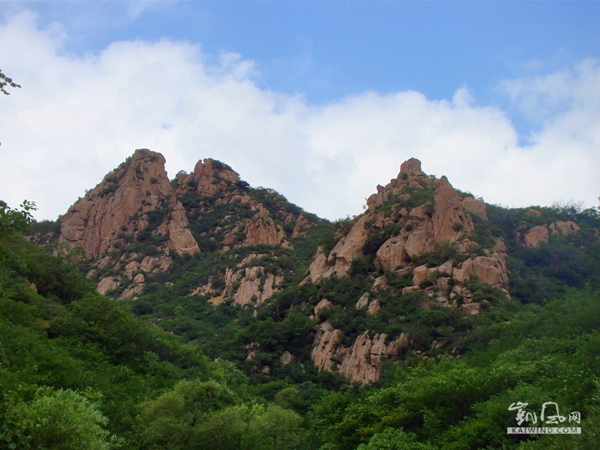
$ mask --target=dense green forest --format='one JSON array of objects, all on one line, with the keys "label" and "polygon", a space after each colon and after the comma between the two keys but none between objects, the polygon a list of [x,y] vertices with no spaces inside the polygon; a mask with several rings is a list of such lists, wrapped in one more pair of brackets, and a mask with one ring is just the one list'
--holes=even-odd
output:
[{"label": "dense green forest", "polygon": [[[573,207],[540,208],[542,217],[526,215],[526,210],[488,206],[489,223],[478,224],[479,241],[499,236],[507,240],[512,298],[473,280],[471,290],[491,301],[478,315],[464,315],[456,308],[420,308],[418,295],[401,294],[408,281],[388,273],[390,287],[378,295],[383,308],[377,316],[367,317],[349,306],[371,283],[375,268],[371,257],[354,261],[348,278],[327,278],[316,284],[299,284],[317,244],[331,247],[336,238],[334,226],[323,224],[301,244],[306,246],[300,256],[284,249],[263,263],[287,276],[287,287],[256,310],[228,303],[213,306],[203,297],[189,297],[192,276],[205,278],[226,264],[225,258],[238,262],[251,252],[260,254],[263,249],[250,247],[176,258],[170,271],[149,278],[146,291],[136,300],[117,301],[97,294],[78,251],[54,243],[44,248],[28,239],[33,205],[27,202],[15,210],[0,202],[0,448],[65,449],[420,449],[600,449],[600,250],[598,240],[599,219],[596,209],[581,210]],[[351,384],[337,374],[316,371],[309,358],[317,323],[306,314],[322,299],[335,297],[337,305],[326,312],[328,320],[341,330],[349,344],[364,330],[394,334],[409,333],[415,339],[412,350],[396,361],[385,361],[382,379],[370,385]],[[508,407],[519,402],[527,403],[527,411],[539,413],[545,402],[556,402],[563,417],[576,410],[581,416],[581,435],[507,435],[507,427],[516,426],[516,412]],[[576,220],[582,231],[568,236],[555,236],[538,248],[519,247],[514,237],[520,226],[548,223],[559,218]],[[295,361],[283,365],[279,358],[285,350],[295,355]],[[254,359],[247,358],[249,345],[257,349]],[[348,220],[337,222],[335,229],[348,227]],[[433,341],[446,343],[444,347],[431,346]]]}]

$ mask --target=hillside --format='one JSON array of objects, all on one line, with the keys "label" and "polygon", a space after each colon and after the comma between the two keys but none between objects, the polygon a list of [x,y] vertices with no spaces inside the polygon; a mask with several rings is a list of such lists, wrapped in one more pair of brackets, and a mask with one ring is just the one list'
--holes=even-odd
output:
[{"label": "hillside", "polygon": [[[172,180],[167,179],[162,154],[140,149],[73,205],[58,221],[33,224],[33,240],[51,249],[40,266],[50,266],[57,257],[67,265],[61,270],[76,271],[71,261],[94,283],[98,292],[112,299],[108,304],[139,328],[169,333],[172,344],[204,356],[217,365],[230,360],[247,380],[245,393],[207,413],[211,421],[228,414],[250,431],[253,413],[242,409],[257,402],[269,411],[277,405],[291,422],[282,435],[293,431],[290,448],[547,448],[573,441],[506,435],[506,427],[514,425],[514,414],[507,409],[513,402],[528,401],[534,408],[551,399],[573,410],[579,408],[590,431],[583,442],[595,442],[599,416],[594,392],[596,367],[600,269],[599,220],[596,208],[584,210],[572,205],[510,209],[488,204],[471,194],[456,190],[444,176],[438,179],[423,172],[419,161],[412,158],[401,165],[398,176],[369,197],[364,214],[332,223],[304,211],[271,189],[249,187],[229,165],[210,159],[199,160],[192,173],[181,172]],[[52,324],[36,330],[43,342],[61,342],[59,329],[75,343],[82,335],[78,329],[96,319],[83,315],[75,327],[71,304],[82,311],[99,300],[86,300],[94,290],[82,276],[72,290],[64,280],[53,284],[66,287],[61,291],[45,290],[29,268],[31,257],[23,267],[12,267],[22,278],[21,290],[32,282],[40,295],[56,306],[35,306],[29,328],[38,320]],[[143,401],[156,401],[180,379],[198,378],[184,371],[197,366],[150,349],[145,350],[184,368],[161,388],[136,397],[129,417],[148,418]],[[179,444],[167,444],[167,427],[153,436],[146,428],[110,428],[123,437],[141,433],[157,448],[205,448],[189,440],[198,432],[192,422],[179,430],[187,437]],[[7,302],[32,303],[31,298],[5,294]],[[121,334],[116,324],[105,325],[113,334]],[[230,387],[240,382],[229,378],[221,382]],[[51,386],[73,387],[62,379]],[[164,410],[150,420],[163,420]],[[242,448],[264,448],[255,443]],[[34,383],[49,384],[38,377]]]}]

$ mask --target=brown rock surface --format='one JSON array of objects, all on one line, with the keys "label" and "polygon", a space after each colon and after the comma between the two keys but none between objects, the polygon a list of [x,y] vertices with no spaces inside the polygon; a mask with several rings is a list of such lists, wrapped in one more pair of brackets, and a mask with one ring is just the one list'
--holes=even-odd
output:
[{"label": "brown rock surface", "polygon": [[283,365],[287,365],[291,363],[294,359],[293,355],[288,351],[284,351],[282,355],[280,356],[280,360]]},{"label": "brown rock surface", "polygon": [[367,231],[364,224],[368,220],[368,216],[363,216],[354,224],[348,234],[337,243],[328,256],[325,256],[322,249],[320,248],[313,262],[308,269],[308,275],[305,281],[309,281],[315,282],[324,276],[326,278],[335,273],[339,277],[345,276],[353,259],[362,256],[362,249],[367,238]]},{"label": "brown rock surface", "polygon": [[577,233],[580,229],[579,225],[572,221],[565,221],[559,220],[549,225],[549,229],[552,234],[565,235],[565,236],[570,234]]},{"label": "brown rock surface", "polygon": [[496,255],[488,257],[480,256],[468,259],[461,264],[459,268],[455,268],[453,272],[453,277],[456,284],[461,286],[465,284],[475,275],[484,283],[488,284],[493,287],[501,288],[508,286],[508,277],[505,264],[501,257]]},{"label": "brown rock surface", "polygon": [[237,183],[240,179],[239,175],[227,165],[218,161],[211,159],[199,160],[191,174],[182,176],[179,183],[180,186],[186,186],[195,185],[195,189],[200,195],[207,196],[213,196],[219,193],[232,184]]},{"label": "brown rock surface", "polygon": [[262,303],[272,296],[278,289],[278,285],[283,281],[283,277],[266,271],[262,266],[253,266],[238,270],[228,268],[224,274],[225,287],[220,297],[224,300],[227,297],[233,298],[234,303],[244,306],[250,304],[254,304],[258,305]]},{"label": "brown rock surface", "polygon": [[403,237],[398,236],[389,239],[380,247],[376,254],[375,263],[376,267],[393,271],[398,267],[409,263],[410,259],[405,248],[405,241]]},{"label": "brown rock surface", "polygon": [[461,198],[450,184],[444,175],[439,180],[435,182],[435,194],[434,199],[435,207],[432,219],[433,223],[433,237],[435,242],[442,242],[455,243],[463,235],[462,231],[456,229],[456,225],[460,223],[463,229],[469,230],[473,230],[474,226],[471,217],[465,214],[462,208]]},{"label": "brown rock surface", "polygon": [[110,290],[116,289],[120,284],[117,278],[115,277],[108,277],[101,279],[99,283],[97,285],[97,291],[102,295],[103,295]]},{"label": "brown rock surface", "polygon": [[342,363],[339,369],[340,373],[351,380],[365,384],[379,380],[381,368],[381,356],[385,354],[386,348],[385,344],[386,334],[377,334],[371,339],[368,331],[358,337],[352,347],[341,352],[342,359]]},{"label": "brown rock surface", "polygon": [[478,199],[471,197],[464,197],[461,202],[464,209],[471,213],[475,214],[487,220],[487,208],[484,202]]},{"label": "brown rock surface", "polygon": [[356,304],[355,307],[357,309],[361,309],[365,307],[369,304],[369,292],[365,292],[359,299]]},{"label": "brown rock surface", "polygon": [[280,245],[285,237],[285,231],[280,226],[276,225],[270,217],[262,217],[255,221],[247,224],[245,229],[246,235],[246,239],[244,245],[253,246],[264,244],[265,245]]},{"label": "brown rock surface", "polygon": [[159,234],[168,235],[170,244],[165,251],[172,249],[181,254],[197,253],[200,249],[187,228],[188,223],[181,205],[176,199],[164,168],[165,161],[163,155],[147,150],[137,150],[130,159],[105,177],[103,181],[72,206],[61,220],[60,240],[65,241],[71,246],[81,244],[85,250],[87,257],[91,259],[115,251],[115,244],[122,234],[136,234],[144,229],[149,223],[147,213],[159,210],[164,211],[164,217]]},{"label": "brown rock surface", "polygon": [[413,272],[413,286],[419,286],[426,281],[427,281],[428,269],[426,265],[422,265],[417,267],[416,267]]},{"label": "brown rock surface", "polygon": [[376,316],[380,310],[381,306],[378,300],[372,300],[369,304],[368,311],[367,309],[367,314],[371,316]]},{"label": "brown rock surface", "polygon": [[147,256],[142,259],[139,265],[140,270],[147,273],[156,273],[167,270],[170,265],[172,261],[170,257],[164,256],[154,257],[156,256]]},{"label": "brown rock surface", "polygon": [[311,354],[312,361],[319,371],[324,370],[333,372],[337,369],[337,365],[332,361],[338,340],[341,336],[341,330],[335,330],[327,320],[320,327],[315,337]]},{"label": "brown rock surface", "polygon": [[408,337],[408,335],[404,333],[401,333],[400,337],[394,341],[390,342],[386,348],[385,355],[392,359],[400,357],[404,354],[414,345],[414,341]]},{"label": "brown rock surface", "polygon": [[548,241],[549,233],[548,229],[544,226],[534,226],[528,233],[523,236],[523,242],[525,246],[537,248],[543,243]]}]

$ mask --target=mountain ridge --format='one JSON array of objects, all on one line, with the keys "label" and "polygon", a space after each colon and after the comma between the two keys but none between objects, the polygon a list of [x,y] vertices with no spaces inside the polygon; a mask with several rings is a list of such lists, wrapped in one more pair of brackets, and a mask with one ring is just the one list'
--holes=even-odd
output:
[{"label": "mountain ridge", "polygon": [[[294,307],[312,321],[303,350],[317,370],[334,372],[364,384],[379,380],[385,360],[399,360],[423,346],[414,332],[402,331],[403,303],[410,302],[419,310],[456,310],[469,317],[511,298],[508,239],[520,248],[538,248],[554,236],[565,237],[579,232],[580,226],[572,220],[539,221],[543,213],[532,208],[523,216],[534,221],[536,226],[523,225],[512,237],[498,232],[488,217],[488,206],[479,198],[455,190],[445,176],[438,179],[423,172],[419,160],[412,158],[401,164],[398,176],[369,196],[364,214],[336,222],[335,234],[326,222],[290,203],[273,190],[252,188],[227,164],[211,159],[199,160],[191,173],[180,172],[170,183],[164,169],[164,156],[141,148],[71,207],[61,220],[58,240],[72,246],[82,245],[88,259],[88,276],[95,281],[99,292],[121,300],[143,298],[134,308],[144,313],[143,299],[155,291],[167,293],[177,288],[183,295],[212,307],[229,304],[253,310],[253,317],[260,317],[261,306],[281,292],[284,298],[288,289],[300,289],[299,297],[286,307],[287,315]],[[250,340],[239,353],[249,364],[261,353],[260,344]],[[427,345],[456,356],[459,349],[443,336]],[[354,293],[349,297],[336,287],[346,277]],[[319,292],[304,296],[303,292],[310,292],[310,284],[320,289],[329,284],[334,294]],[[289,349],[282,349],[281,356],[297,358]],[[173,274],[182,269],[186,283]],[[261,366],[270,374],[272,363]]]}]

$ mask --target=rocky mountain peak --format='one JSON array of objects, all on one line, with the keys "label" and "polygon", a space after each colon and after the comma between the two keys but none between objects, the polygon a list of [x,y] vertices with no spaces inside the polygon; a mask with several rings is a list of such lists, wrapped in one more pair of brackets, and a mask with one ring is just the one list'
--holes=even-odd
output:
[{"label": "rocky mountain peak", "polygon": [[226,164],[213,159],[208,158],[203,160],[199,160],[191,174],[187,175],[182,175],[178,181],[180,186],[178,191],[180,195],[191,188],[201,195],[206,196],[213,196],[225,190],[230,186],[240,182],[240,178],[239,174]]},{"label": "rocky mountain peak", "polygon": [[[155,253],[162,254],[163,261],[159,265],[166,269],[170,260],[168,256],[172,250],[179,255],[195,253],[201,251],[188,228],[188,222],[184,209],[175,196],[164,167],[165,159],[161,154],[143,149],[137,151],[117,168],[105,176],[102,182],[75,203],[61,219],[59,240],[67,243],[71,246],[82,245],[88,258],[99,268],[116,264],[115,258],[123,256],[121,250],[130,243],[139,242],[146,242],[155,248]],[[101,281],[99,285],[114,288],[114,279]]]},{"label": "rocky mountain peak", "polygon": [[414,177],[425,176],[421,169],[421,161],[415,158],[410,158],[410,159],[401,164],[400,171],[397,179],[413,178]]},{"label": "rocky mountain peak", "polygon": [[[478,314],[488,301],[473,295],[471,282],[482,283],[508,296],[508,272],[506,264],[506,247],[503,240],[475,233],[477,221],[487,221],[486,207],[482,200],[457,192],[445,176],[437,179],[422,172],[420,160],[412,158],[402,164],[398,176],[385,186],[377,186],[377,192],[367,199],[368,209],[363,215],[347,221],[338,233],[338,242],[330,249],[320,247],[303,283],[316,283],[328,277],[348,277],[353,267],[359,267],[370,272],[373,282],[371,289],[363,295],[365,306],[369,296],[376,297],[377,293],[388,288],[392,281],[397,287],[402,282],[401,295],[420,295],[423,309],[433,305],[459,309],[466,314]],[[366,382],[379,378],[379,359],[382,354],[394,354],[396,346],[390,343],[385,345],[386,335],[374,333],[372,339],[368,332],[363,333],[350,348],[337,345],[338,331],[326,325],[314,343],[313,360],[317,366],[325,370],[338,371],[355,381]],[[374,297],[365,314],[376,315],[380,305]],[[331,362],[332,357],[340,362],[337,366]]]}]

